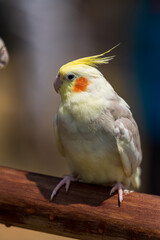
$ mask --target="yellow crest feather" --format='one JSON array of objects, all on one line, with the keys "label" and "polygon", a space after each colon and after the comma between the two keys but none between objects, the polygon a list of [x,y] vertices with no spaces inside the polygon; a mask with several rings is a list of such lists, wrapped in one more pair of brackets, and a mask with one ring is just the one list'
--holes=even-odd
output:
[{"label": "yellow crest feather", "polygon": [[70,62],[64,65],[64,66],[68,66],[75,65],[83,64],[95,67],[96,65],[105,64],[106,64],[116,56],[102,57],[106,54],[110,52],[118,46],[120,45],[120,43],[118,44],[112,48],[105,52],[101,54],[88,57],[81,58]]}]

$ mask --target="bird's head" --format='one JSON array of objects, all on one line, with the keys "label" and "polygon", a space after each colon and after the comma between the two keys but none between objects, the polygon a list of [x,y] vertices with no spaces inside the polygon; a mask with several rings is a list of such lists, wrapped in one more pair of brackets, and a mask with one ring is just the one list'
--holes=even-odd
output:
[{"label": "bird's head", "polygon": [[105,64],[109,62],[115,56],[104,57],[104,55],[108,53],[112,50],[119,45],[119,44],[114,47],[106,52],[98,55],[82,58],[68,63],[62,66],[59,71],[55,81],[54,83],[54,87],[57,93],[60,93],[62,100],[66,100],[72,96],[83,93],[89,93],[93,92],[94,89],[98,90],[98,86],[103,88],[104,84],[106,81],[101,72],[97,70],[96,66],[100,64]]}]

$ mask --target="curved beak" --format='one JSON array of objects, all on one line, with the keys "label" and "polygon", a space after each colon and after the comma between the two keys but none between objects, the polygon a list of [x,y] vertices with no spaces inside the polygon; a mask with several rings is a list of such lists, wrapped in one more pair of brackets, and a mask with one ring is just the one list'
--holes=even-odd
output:
[{"label": "curved beak", "polygon": [[60,79],[60,74],[58,74],[54,82],[54,88],[57,93],[58,93],[59,90],[62,84],[62,81]]},{"label": "curved beak", "polygon": [[2,46],[0,49],[0,69],[4,68],[8,63],[9,61],[9,56],[7,50],[5,46]]}]

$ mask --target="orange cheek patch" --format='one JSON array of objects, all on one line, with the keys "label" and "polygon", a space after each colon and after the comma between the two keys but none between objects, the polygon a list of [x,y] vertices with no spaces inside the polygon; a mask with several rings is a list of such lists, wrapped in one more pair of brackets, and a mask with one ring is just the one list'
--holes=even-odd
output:
[{"label": "orange cheek patch", "polygon": [[73,91],[76,92],[81,92],[86,90],[88,85],[89,84],[87,79],[83,77],[78,78],[75,82],[75,83]]}]

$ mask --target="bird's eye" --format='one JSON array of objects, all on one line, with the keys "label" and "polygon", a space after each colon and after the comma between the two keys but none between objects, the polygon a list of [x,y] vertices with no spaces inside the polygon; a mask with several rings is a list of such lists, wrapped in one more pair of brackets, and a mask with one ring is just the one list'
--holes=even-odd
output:
[{"label": "bird's eye", "polygon": [[75,74],[71,73],[66,76],[67,80],[74,80],[76,78]]}]

